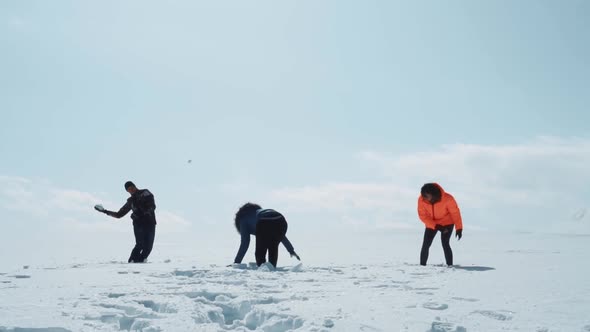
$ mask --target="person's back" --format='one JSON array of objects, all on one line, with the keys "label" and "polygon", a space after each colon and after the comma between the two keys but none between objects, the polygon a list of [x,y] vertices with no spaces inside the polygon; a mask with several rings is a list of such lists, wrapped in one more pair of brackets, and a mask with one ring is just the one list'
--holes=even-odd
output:
[{"label": "person's back", "polygon": [[256,235],[256,231],[257,225],[261,220],[272,221],[280,221],[284,216],[278,212],[272,209],[266,209],[258,208],[246,214],[241,218],[240,225],[240,234]]},{"label": "person's back", "polygon": [[266,251],[269,251],[269,261],[276,267],[278,256],[278,247],[281,241],[291,255],[299,258],[295,252],[292,245],[285,235],[288,227],[286,220],[282,214],[272,209],[262,209],[259,205],[251,203],[247,203],[240,208],[236,214],[235,221],[235,226],[241,236],[241,240],[240,247],[233,262],[240,264],[248,249],[251,235],[256,235],[256,259],[259,266],[265,262]]},{"label": "person's back", "polygon": [[130,205],[132,212],[131,219],[135,222],[143,224],[157,224],[155,214],[155,210],[156,208],[153,194],[147,189],[138,189],[132,196],[127,199]]}]

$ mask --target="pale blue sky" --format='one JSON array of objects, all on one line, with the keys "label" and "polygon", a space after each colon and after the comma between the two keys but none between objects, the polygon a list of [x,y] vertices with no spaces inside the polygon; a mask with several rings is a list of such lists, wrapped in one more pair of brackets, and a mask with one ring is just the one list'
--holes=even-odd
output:
[{"label": "pale blue sky", "polygon": [[[420,226],[415,215],[415,199],[421,184],[435,179],[457,196],[467,218],[465,227],[497,225],[528,228],[544,216],[551,220],[584,209],[588,180],[590,80],[590,3],[586,1],[183,1],[168,2],[140,1],[81,2],[75,1],[1,1],[0,6],[0,174],[11,187],[17,177],[30,182],[3,195],[2,223],[17,219],[25,225],[52,218],[27,214],[25,206],[34,205],[55,188],[79,191],[89,205],[96,198],[110,201],[114,210],[124,202],[123,182],[131,179],[154,192],[159,206],[199,229],[220,223],[225,230],[239,204],[250,199],[289,212],[294,223],[307,227],[322,222],[366,228]],[[550,195],[535,208],[519,203],[538,199],[526,196],[537,191]],[[27,197],[20,212],[9,209],[17,192]],[[79,218],[98,218],[91,212],[62,210]],[[496,194],[472,200],[474,193],[485,189]],[[442,162],[428,158],[433,155],[451,156]],[[507,204],[497,197],[513,197]],[[564,201],[553,207],[557,197]]]}]

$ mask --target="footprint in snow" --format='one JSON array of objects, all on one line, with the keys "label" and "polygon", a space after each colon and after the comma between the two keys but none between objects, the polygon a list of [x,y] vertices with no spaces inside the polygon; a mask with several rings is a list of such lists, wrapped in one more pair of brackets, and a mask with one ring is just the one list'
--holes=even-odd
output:
[{"label": "footprint in snow", "polygon": [[431,292],[416,292],[417,295],[421,295],[432,296],[435,294]]},{"label": "footprint in snow", "polygon": [[157,313],[178,313],[178,311],[175,307],[174,305],[166,303],[158,303],[151,300],[144,300],[142,301],[136,301],[137,303],[142,305],[147,308]]},{"label": "footprint in snow", "polygon": [[392,280],[391,282],[395,284],[408,284],[411,282],[407,281],[400,281]]},{"label": "footprint in snow", "polygon": [[110,324],[112,327],[122,331],[161,331],[158,328],[154,329],[151,328],[150,323],[147,319],[152,319],[158,317],[153,317],[131,316],[109,313],[100,315],[99,317],[86,317],[85,320],[95,320],[105,324]]},{"label": "footprint in snow", "polygon": [[449,306],[447,304],[434,302],[428,302],[423,304],[423,308],[433,310],[444,310],[448,309]]},{"label": "footprint in snow", "polygon": [[495,320],[502,321],[508,321],[512,319],[514,314],[514,312],[503,310],[496,311],[488,310],[478,310],[471,313],[476,314],[478,314]]},{"label": "footprint in snow", "polygon": [[197,274],[201,274],[201,271],[193,270],[176,270],[172,272],[172,275],[180,277],[187,277],[191,278],[197,275]]},{"label": "footprint in snow", "polygon": [[[141,308],[125,305],[110,304],[102,303],[95,306],[105,309],[109,309],[120,312],[124,316],[137,318],[150,319],[154,319],[161,318],[158,316],[154,313],[147,312]],[[142,306],[145,308],[154,310],[145,305]],[[112,315],[112,312],[107,313]]]},{"label": "footprint in snow", "polygon": [[211,292],[205,290],[203,291],[197,291],[181,293],[181,295],[183,295],[191,299],[205,298],[206,300],[210,301],[214,301],[216,300],[218,296],[220,296],[224,298],[234,298],[238,297],[229,293]]},{"label": "footprint in snow", "polygon": [[426,332],[467,332],[467,329],[461,326],[456,326],[453,324],[444,322],[436,321],[431,324],[431,329]]},{"label": "footprint in snow", "polygon": [[360,327],[360,331],[382,331],[381,329],[368,325],[364,324],[361,324]]},{"label": "footprint in snow", "polygon": [[0,327],[0,332],[29,332],[72,332],[72,331],[59,327],[39,328],[19,328],[21,327],[10,328]]},{"label": "footprint in snow", "polygon": [[477,302],[480,300],[473,298],[468,298],[456,297],[452,297],[453,300],[469,302]]},{"label": "footprint in snow", "polygon": [[409,274],[416,277],[423,277],[428,276],[431,274],[429,273],[418,272],[414,272]]}]

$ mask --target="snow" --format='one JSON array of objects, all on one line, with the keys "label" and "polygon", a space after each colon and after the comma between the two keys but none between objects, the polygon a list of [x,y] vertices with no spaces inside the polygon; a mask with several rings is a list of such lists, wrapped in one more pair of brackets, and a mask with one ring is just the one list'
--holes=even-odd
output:
[{"label": "snow", "polygon": [[[329,246],[314,239],[298,247],[303,261],[298,263],[282,250],[277,270],[267,264],[258,268],[251,262],[227,267],[225,259],[234,255],[239,238],[227,238],[227,243],[234,243],[217,256],[209,257],[200,245],[209,247],[210,243],[196,243],[189,247],[157,246],[149,262],[144,264],[123,263],[127,252],[120,253],[120,257],[96,257],[67,262],[57,259],[41,261],[22,261],[17,265],[0,264],[0,332],[132,331],[336,331],[590,331],[590,283],[587,258],[589,236],[526,233],[508,234],[487,232],[467,233],[461,241],[452,243],[457,266],[446,268],[439,242],[433,243],[428,267],[417,265],[421,233],[415,232],[358,234],[348,239],[339,239]],[[252,259],[252,247],[246,257]]]}]

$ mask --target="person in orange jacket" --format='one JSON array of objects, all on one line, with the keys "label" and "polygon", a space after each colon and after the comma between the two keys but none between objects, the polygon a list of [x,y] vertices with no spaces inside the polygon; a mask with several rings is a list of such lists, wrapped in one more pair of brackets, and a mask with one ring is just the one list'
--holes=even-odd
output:
[{"label": "person in orange jacket", "polygon": [[453,196],[445,192],[439,184],[435,183],[425,183],[421,189],[421,194],[418,200],[418,214],[420,219],[425,225],[424,237],[420,257],[420,265],[426,265],[429,253],[429,249],[437,233],[441,231],[441,240],[447,265],[453,265],[453,254],[450,245],[450,239],[452,235],[453,228],[456,228],[456,236],[459,241],[462,236],[463,225],[460,210]]}]

